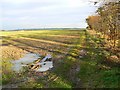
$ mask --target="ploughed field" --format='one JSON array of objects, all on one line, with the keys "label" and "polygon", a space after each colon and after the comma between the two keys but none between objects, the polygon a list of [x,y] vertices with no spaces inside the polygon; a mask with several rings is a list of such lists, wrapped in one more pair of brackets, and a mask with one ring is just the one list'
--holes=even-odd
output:
[{"label": "ploughed field", "polygon": [[[100,47],[97,42],[100,42],[101,40],[95,37],[90,35],[89,33],[84,30],[34,30],[32,31],[4,31],[0,32],[0,33],[2,37],[2,43],[0,47],[2,50],[2,83],[4,87],[8,87],[27,88],[31,87],[32,88],[71,88],[75,87],[86,88],[96,88],[113,87],[111,88],[119,87],[119,83],[118,79],[120,78],[119,73],[118,62],[114,61],[109,63],[107,63],[108,61],[106,57],[109,56],[109,52],[105,51],[104,48]],[[24,69],[24,70],[18,73],[11,70],[12,65],[10,61],[13,60],[17,60],[24,56],[27,52],[29,52],[41,55],[41,58],[45,57],[48,54],[52,55],[53,67],[52,69],[42,73],[40,72],[33,72],[25,68]]]}]

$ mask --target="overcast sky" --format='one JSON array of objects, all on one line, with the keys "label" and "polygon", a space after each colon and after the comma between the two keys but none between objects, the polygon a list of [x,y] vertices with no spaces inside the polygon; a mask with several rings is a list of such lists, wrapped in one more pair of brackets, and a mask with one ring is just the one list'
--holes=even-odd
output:
[{"label": "overcast sky", "polygon": [[96,7],[90,2],[88,1],[95,1],[93,0],[2,0],[0,1],[1,5],[0,15],[0,22],[2,19],[2,28],[0,25],[0,29],[14,29],[31,28],[42,28],[55,27],[55,28],[64,27],[62,28],[69,27],[74,28],[78,27],[82,28],[86,27],[85,18],[90,15],[94,14]]}]

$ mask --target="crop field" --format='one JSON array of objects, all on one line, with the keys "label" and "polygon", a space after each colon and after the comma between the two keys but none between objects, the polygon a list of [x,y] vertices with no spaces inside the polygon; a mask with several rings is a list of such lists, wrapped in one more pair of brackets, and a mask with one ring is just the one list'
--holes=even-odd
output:
[{"label": "crop field", "polygon": [[[101,39],[98,39],[90,34],[84,30],[34,30],[32,31],[2,31],[0,32],[0,36],[2,36],[2,42],[0,47],[2,51],[2,81],[3,87],[7,87],[28,88],[117,88],[115,87],[120,88],[120,84],[119,67],[118,69],[119,63],[120,65],[119,60],[114,60],[109,63],[107,57],[111,54],[105,50],[99,44],[98,46],[98,42],[101,42]],[[10,62],[12,60],[16,60],[22,57],[23,57],[26,52],[29,52],[39,54],[44,57],[45,55],[50,54],[52,55],[53,65],[54,67],[50,70],[43,73],[38,73],[30,72],[25,69],[23,72],[17,73],[12,71],[10,67],[12,66]]]}]

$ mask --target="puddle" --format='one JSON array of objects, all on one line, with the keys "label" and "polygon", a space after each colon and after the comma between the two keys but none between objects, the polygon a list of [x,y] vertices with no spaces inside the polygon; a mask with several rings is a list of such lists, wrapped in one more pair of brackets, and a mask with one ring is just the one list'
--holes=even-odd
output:
[{"label": "puddle", "polygon": [[[15,60],[11,62],[13,63],[12,70],[17,72],[22,71],[22,68],[26,66],[28,66],[26,65],[34,62],[34,61],[40,58],[40,55],[32,53],[27,53],[24,57],[19,59],[20,60]],[[40,67],[39,68],[34,70],[34,71],[39,72],[43,72],[48,70],[52,68],[53,66],[53,61],[49,61],[50,58],[52,58],[51,55],[46,55],[39,63],[35,64],[32,65],[40,65]]]},{"label": "puddle", "polygon": [[26,55],[18,60],[16,60],[12,61],[13,67],[12,65],[12,70],[15,71],[19,72],[22,68],[24,65],[31,63],[41,57],[39,56],[41,55],[39,55],[32,53],[27,53]]}]

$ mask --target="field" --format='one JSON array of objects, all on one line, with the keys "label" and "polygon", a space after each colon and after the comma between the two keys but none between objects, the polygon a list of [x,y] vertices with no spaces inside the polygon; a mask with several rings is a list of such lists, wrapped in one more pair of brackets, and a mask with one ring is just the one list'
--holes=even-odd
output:
[{"label": "field", "polygon": [[[3,86],[8,87],[12,86],[16,87],[27,88],[120,88],[120,77],[119,73],[120,69],[118,66],[120,65],[119,60],[120,59],[113,58],[112,60],[107,58],[107,57],[111,56],[111,53],[110,53],[103,48],[99,43],[103,41],[103,39],[99,39],[94,36],[90,34],[85,30],[38,30],[32,31],[1,31],[0,33],[2,37],[2,44],[0,47],[2,50],[2,82]],[[36,74],[36,73],[29,72],[26,70],[20,73],[13,72],[10,68],[11,67],[10,60],[15,60],[21,58],[19,57],[23,57],[26,52],[30,52],[39,54],[43,56],[43,57],[47,54],[51,54],[54,65],[53,69],[44,73],[44,74],[40,75],[40,73]],[[25,81],[20,81],[23,80]]]}]

